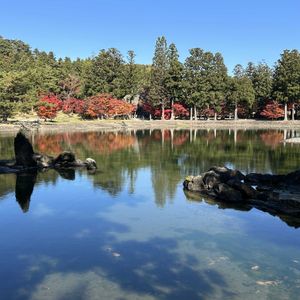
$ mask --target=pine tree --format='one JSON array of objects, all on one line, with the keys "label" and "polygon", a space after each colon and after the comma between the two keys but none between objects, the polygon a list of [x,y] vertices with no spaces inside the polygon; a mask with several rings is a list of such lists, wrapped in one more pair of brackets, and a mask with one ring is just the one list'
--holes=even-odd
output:
[{"label": "pine tree", "polygon": [[171,101],[170,105],[171,109],[171,119],[174,119],[174,110],[173,108],[174,102],[178,102],[182,100],[183,78],[183,66],[179,61],[179,56],[178,51],[174,43],[173,43],[169,45],[168,54],[168,69],[167,76],[165,82],[166,89],[168,97]]},{"label": "pine tree", "polygon": [[156,42],[155,49],[152,66],[151,71],[150,88],[149,93],[149,97],[150,103],[154,106],[160,106],[162,111],[161,115],[161,119],[164,119],[164,112],[168,99],[168,95],[166,85],[166,79],[168,75],[168,51],[167,42],[164,36],[158,38]]},{"label": "pine tree", "polygon": [[300,54],[298,50],[286,50],[281,54],[281,58],[279,59],[275,68],[274,77],[273,96],[279,101],[284,104],[285,111],[284,120],[287,120],[287,108],[288,104],[292,104],[292,119],[294,119],[294,107],[295,103],[299,102],[300,98]]},{"label": "pine tree", "polygon": [[227,89],[227,105],[234,108],[234,119],[237,120],[238,118],[238,105],[242,105],[249,108],[253,105],[255,98],[255,92],[253,88],[251,80],[247,78],[246,74],[241,66],[242,65],[237,65],[234,69],[234,76],[229,79]]},{"label": "pine tree", "polygon": [[209,105],[214,109],[215,119],[215,121],[217,117],[217,113],[221,111],[221,107],[225,99],[225,95],[226,91],[228,77],[227,73],[227,69],[224,63],[223,57],[220,53],[216,53],[213,58],[211,71],[209,75],[210,82],[209,101]]},{"label": "pine tree", "polygon": [[122,80],[121,80],[123,69],[124,63],[123,58],[121,54],[116,48],[111,48],[107,50],[101,50],[99,54],[92,60],[91,67],[87,75],[87,79],[85,85],[85,90],[87,95],[95,95],[99,93],[108,93],[112,94],[117,97],[124,97],[124,91],[122,88]]},{"label": "pine tree", "polygon": [[197,108],[204,109],[209,107],[212,96],[212,87],[213,65],[214,55],[210,52],[205,52],[199,48],[194,48],[190,50],[190,56],[186,58],[185,65],[185,75],[187,94],[187,104],[194,107],[194,119],[197,120]]},{"label": "pine tree", "polygon": [[132,100],[134,96],[138,93],[138,72],[137,67],[135,61],[135,55],[134,51],[130,50],[128,52],[127,59],[127,63],[124,68],[124,75],[123,79],[124,83],[123,83],[126,96],[127,95],[129,95],[131,100]]},{"label": "pine tree", "polygon": [[260,63],[256,66],[253,62],[249,62],[245,72],[247,77],[251,80],[255,93],[255,100],[254,104],[255,110],[256,110],[260,111],[266,104],[270,99],[271,98],[273,79],[273,72],[271,68],[265,63]]}]

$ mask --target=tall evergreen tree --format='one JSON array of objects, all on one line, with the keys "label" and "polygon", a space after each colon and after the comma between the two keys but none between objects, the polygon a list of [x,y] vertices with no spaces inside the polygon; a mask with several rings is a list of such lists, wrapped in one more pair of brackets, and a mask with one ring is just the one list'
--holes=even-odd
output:
[{"label": "tall evergreen tree", "polygon": [[135,61],[135,56],[136,56],[133,50],[129,50],[127,54],[127,63],[124,67],[124,81],[123,85],[124,85],[125,94],[130,96],[130,100],[131,99],[138,93],[138,70]]},{"label": "tall evergreen tree", "polygon": [[201,109],[208,108],[211,103],[211,99],[219,98],[212,94],[212,79],[215,75],[214,66],[214,55],[210,52],[206,52],[199,48],[194,48],[190,50],[190,56],[186,58],[185,65],[185,74],[187,93],[187,102],[189,105],[194,107],[194,119],[197,120],[197,109],[200,108]]},{"label": "tall evergreen tree", "polygon": [[101,50],[99,54],[92,61],[91,67],[88,73],[86,82],[85,91],[87,95],[94,95],[98,93],[110,93],[117,97],[124,97],[124,91],[122,88],[122,80],[121,80],[123,69],[124,63],[123,58],[121,54],[116,48],[111,48],[107,50]]},{"label": "tall evergreen tree", "polygon": [[238,118],[238,105],[242,105],[247,108],[251,107],[253,105],[255,98],[255,92],[253,88],[251,80],[247,77],[245,72],[241,65],[237,65],[234,69],[234,76],[229,79],[227,89],[227,103],[229,107],[234,107],[234,119],[237,120]]},{"label": "tall evergreen tree", "polygon": [[227,84],[228,75],[227,74],[227,69],[224,63],[223,57],[220,53],[216,53],[213,58],[212,65],[212,67],[209,76],[210,82],[209,101],[209,105],[214,109],[215,117],[215,121],[217,117],[217,113],[221,111],[221,105],[224,104],[225,97]]},{"label": "tall evergreen tree", "polygon": [[161,118],[164,119],[164,112],[168,99],[168,95],[166,85],[166,79],[168,75],[168,51],[167,42],[164,36],[158,38],[156,42],[155,49],[152,66],[151,71],[150,87],[149,94],[149,100],[153,106],[160,106],[162,113]]},{"label": "tall evergreen tree", "polygon": [[182,92],[183,86],[183,66],[181,63],[180,64],[178,51],[174,43],[171,43],[168,50],[168,67],[167,76],[165,80],[166,91],[169,99],[170,99],[171,103],[170,102],[171,112],[171,119],[174,119],[174,113],[173,108],[174,102],[181,101],[182,101],[182,96],[183,96]]},{"label": "tall evergreen tree", "polygon": [[286,50],[281,54],[281,58],[279,59],[275,68],[274,76],[274,80],[273,93],[276,99],[284,104],[285,108],[285,114],[284,119],[287,120],[287,112],[288,104],[292,104],[292,119],[294,119],[294,104],[300,100],[300,54],[298,50]]},{"label": "tall evergreen tree", "polygon": [[255,99],[254,106],[256,111],[258,111],[262,109],[265,105],[268,100],[270,100],[272,92],[273,76],[273,72],[271,68],[265,63],[260,63],[256,66],[253,62],[249,62],[245,72],[247,77],[251,80],[255,93]]}]

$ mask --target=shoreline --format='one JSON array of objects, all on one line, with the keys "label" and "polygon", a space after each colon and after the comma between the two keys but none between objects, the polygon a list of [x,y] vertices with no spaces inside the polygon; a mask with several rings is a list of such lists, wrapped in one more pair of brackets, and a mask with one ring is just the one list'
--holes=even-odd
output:
[{"label": "shoreline", "polygon": [[[200,120],[196,121],[184,120],[167,120],[163,121],[159,120],[107,120],[87,121],[52,123],[48,122],[46,123],[42,123],[38,129],[39,132],[64,131],[109,131],[120,130],[167,129],[220,129],[218,130],[227,129],[247,130],[256,129],[271,129],[278,130],[287,129],[291,130],[300,129],[300,120],[292,121],[264,121],[240,119],[236,121],[232,120]],[[20,125],[8,124],[0,124],[0,133],[15,133],[20,129]]]}]

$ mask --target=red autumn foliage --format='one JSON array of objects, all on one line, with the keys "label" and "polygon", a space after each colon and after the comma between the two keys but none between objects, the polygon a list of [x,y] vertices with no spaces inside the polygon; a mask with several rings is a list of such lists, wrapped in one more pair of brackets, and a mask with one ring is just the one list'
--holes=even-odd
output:
[{"label": "red autumn foliage", "polygon": [[35,149],[37,149],[39,153],[46,153],[52,155],[56,155],[62,152],[63,151],[64,135],[62,134],[48,135],[44,134],[46,135],[38,135],[36,139],[35,140]]},{"label": "red autumn foliage", "polygon": [[112,96],[108,94],[103,94],[95,96],[88,98],[85,102],[84,107],[82,115],[87,118],[111,118],[129,116],[135,111],[135,106],[122,100],[117,99]]},{"label": "red autumn foliage", "polygon": [[277,131],[273,131],[271,132],[265,132],[260,135],[260,137],[263,142],[266,146],[269,146],[274,149],[281,143],[284,138],[284,136],[283,132]]},{"label": "red autumn foliage", "polygon": [[284,110],[282,106],[276,101],[271,101],[267,103],[261,112],[260,115],[268,119],[278,119],[284,117]]},{"label": "red autumn foliage", "polygon": [[205,108],[205,109],[200,110],[200,114],[205,116],[206,117],[213,117],[215,112],[213,109],[209,108]]},{"label": "red autumn foliage", "polygon": [[83,156],[87,150],[90,151],[95,151],[100,154],[105,154],[110,153],[124,149],[133,146],[136,141],[136,136],[124,133],[107,133],[103,134],[98,132],[89,132],[85,133],[79,132],[76,133],[63,133],[52,135],[39,135],[35,141],[35,148],[41,153],[49,153],[52,155],[57,155],[70,146],[75,146],[79,148],[75,151],[78,153],[83,152]]},{"label": "red autumn foliage", "polygon": [[142,106],[142,111],[152,115],[154,115],[155,111],[155,108],[151,105],[148,103],[143,103]]},{"label": "red autumn foliage", "polygon": [[37,112],[38,116],[45,120],[49,119],[51,120],[55,118],[57,114],[58,111],[61,110],[62,106],[62,102],[57,96],[53,95],[46,95],[41,98],[40,99],[38,105],[38,110]]},{"label": "red autumn foliage", "polygon": [[180,103],[176,103],[173,105],[174,117],[185,118],[189,116],[189,112],[187,108],[181,104]]},{"label": "red autumn foliage", "polygon": [[[175,103],[173,106],[173,111],[175,119],[176,118],[185,118],[189,116],[189,112],[183,105],[179,103]],[[152,114],[153,114],[155,118],[161,118],[162,112],[161,108],[152,109],[151,105],[147,104],[149,108],[150,106],[151,108]],[[164,111],[164,118],[165,120],[169,120],[171,117],[172,111],[170,108],[166,108]]]},{"label": "red autumn foliage", "polygon": [[66,114],[71,114],[73,113],[78,114],[82,114],[84,109],[84,101],[82,100],[77,99],[73,98],[70,98],[66,100],[63,102],[62,108],[62,111]]}]

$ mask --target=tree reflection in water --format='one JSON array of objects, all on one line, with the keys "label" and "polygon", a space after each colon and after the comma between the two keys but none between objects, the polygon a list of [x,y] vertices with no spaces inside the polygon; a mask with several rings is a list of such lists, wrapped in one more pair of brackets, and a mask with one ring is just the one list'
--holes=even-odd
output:
[{"label": "tree reflection in water", "polygon": [[[99,166],[99,170],[92,175],[87,175],[95,186],[115,196],[122,192],[127,183],[130,188],[130,193],[134,194],[135,182],[139,171],[146,168],[150,170],[153,190],[157,206],[163,207],[168,199],[172,200],[178,187],[187,175],[195,175],[207,170],[214,165],[226,165],[240,170],[246,173],[252,172],[285,173],[295,170],[300,164],[299,147],[281,143],[283,138],[296,135],[297,131],[263,130],[250,131],[240,130],[207,130],[191,129],[187,130],[166,129],[162,130],[132,130],[109,132],[73,132],[39,134],[33,135],[34,149],[37,151],[55,155],[64,150],[71,150],[79,157],[93,157]],[[11,175],[1,175],[0,188],[0,196],[12,190],[15,184],[16,198],[23,211],[27,211],[35,182],[56,181],[58,175],[66,179],[75,180],[75,170],[68,170],[58,173],[54,172],[18,174],[16,179]],[[3,159],[13,157],[13,136],[0,137],[0,153]]]}]

